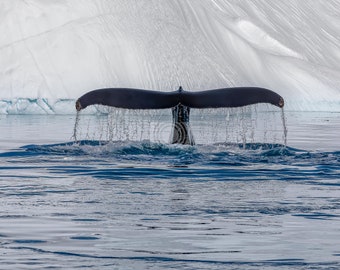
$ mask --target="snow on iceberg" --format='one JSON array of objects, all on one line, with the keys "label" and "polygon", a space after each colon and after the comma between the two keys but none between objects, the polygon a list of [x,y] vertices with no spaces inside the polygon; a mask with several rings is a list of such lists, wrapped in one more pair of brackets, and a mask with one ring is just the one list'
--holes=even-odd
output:
[{"label": "snow on iceberg", "polygon": [[201,1],[170,1],[148,0],[133,1],[119,0],[113,1],[91,0],[76,1],[66,0],[53,2],[41,0],[6,0],[0,2],[0,30],[3,34],[0,39],[0,114],[31,113],[53,114],[74,112],[74,100],[85,92],[101,87],[133,87],[168,91],[176,90],[180,84],[187,90],[198,90],[237,86],[257,86],[269,88],[277,92],[285,98],[288,110],[329,110],[340,111],[340,24],[339,19],[340,1],[309,1],[291,0],[283,1],[225,1],[221,0]]}]

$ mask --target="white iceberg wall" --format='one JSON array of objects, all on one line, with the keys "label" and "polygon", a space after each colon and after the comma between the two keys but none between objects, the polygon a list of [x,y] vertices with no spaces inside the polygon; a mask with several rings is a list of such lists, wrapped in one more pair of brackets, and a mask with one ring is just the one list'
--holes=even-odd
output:
[{"label": "white iceberg wall", "polygon": [[302,110],[340,110],[340,2],[336,0],[317,0],[311,1],[289,0],[283,2],[278,0],[230,1],[217,0],[205,1],[118,0],[114,1],[92,0],[71,1],[19,0],[2,0],[0,4],[0,32],[4,34],[0,38],[0,113],[74,113],[74,100],[87,91],[103,87],[133,87],[169,91],[181,85],[186,89],[195,90],[233,86],[262,86],[276,91],[285,98],[287,109]]}]

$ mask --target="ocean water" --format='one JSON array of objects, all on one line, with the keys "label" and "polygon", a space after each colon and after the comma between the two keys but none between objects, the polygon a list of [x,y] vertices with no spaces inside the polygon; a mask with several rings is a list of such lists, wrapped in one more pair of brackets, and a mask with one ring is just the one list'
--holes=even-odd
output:
[{"label": "ocean water", "polygon": [[[260,116],[257,124],[249,129],[268,129],[264,132],[245,141],[241,135],[248,131],[242,128],[235,134],[220,139],[218,131],[225,130],[219,123],[205,127],[207,133],[198,134],[199,125],[193,128],[199,144],[193,146],[172,145],[149,135],[154,133],[153,125],[143,126],[151,139],[142,138],[118,139],[101,124],[105,134],[96,136],[90,129],[93,124],[108,121],[105,115],[81,115],[76,143],[73,138],[76,115],[0,115],[0,269],[229,269],[340,269],[340,114],[327,112],[285,112],[288,133],[286,146],[281,131],[279,135],[271,136],[275,131],[271,125],[260,127],[263,122]],[[215,122],[208,114],[202,123]],[[165,134],[170,129],[164,124],[159,124]],[[109,143],[105,139],[108,132],[112,139]],[[229,121],[235,131],[237,124]]]}]

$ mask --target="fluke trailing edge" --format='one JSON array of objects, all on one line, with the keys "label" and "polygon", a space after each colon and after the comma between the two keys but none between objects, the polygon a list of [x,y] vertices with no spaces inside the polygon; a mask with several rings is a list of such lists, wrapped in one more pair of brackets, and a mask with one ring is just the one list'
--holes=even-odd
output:
[{"label": "fluke trailing edge", "polygon": [[173,122],[172,143],[190,144],[193,145],[194,141],[190,128],[189,121],[190,108],[201,108],[239,107],[259,103],[268,103],[282,108],[284,105],[284,99],[276,93],[268,89],[256,87],[244,87],[226,88],[203,91],[197,91],[195,92],[185,91],[181,87],[176,91],[170,92],[166,92],[126,88],[109,88],[94,90],[87,93],[80,97],[76,102],[76,109],[79,111],[91,105],[97,104],[110,106],[119,108],[132,109],[161,109],[172,108]]}]

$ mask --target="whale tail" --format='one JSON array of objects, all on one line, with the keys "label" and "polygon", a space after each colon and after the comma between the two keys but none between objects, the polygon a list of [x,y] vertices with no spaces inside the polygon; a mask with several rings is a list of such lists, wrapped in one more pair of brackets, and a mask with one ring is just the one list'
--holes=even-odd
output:
[{"label": "whale tail", "polygon": [[88,106],[96,104],[105,105],[119,108],[132,109],[161,109],[172,108],[173,124],[172,138],[171,143],[194,145],[194,139],[190,127],[189,118],[190,108],[201,108],[240,107],[258,103],[268,103],[281,108],[284,106],[284,99],[276,93],[268,89],[255,87],[244,87],[226,88],[195,92],[184,91],[181,86],[177,91],[169,92],[164,92],[138,89],[124,88],[109,88],[94,90],[87,93],[80,97],[76,102],[76,107],[77,111],[84,109]]},{"label": "whale tail", "polygon": [[185,91],[180,87],[177,91],[169,92],[155,91],[139,89],[125,88],[107,88],[90,91],[79,98],[76,102],[76,109],[79,111],[91,105],[98,104],[127,109],[159,109],[172,108],[180,104],[192,108],[210,108],[233,107],[239,107],[259,103],[268,103],[280,107],[284,107],[284,99],[276,93],[268,89],[256,87],[242,87],[226,88],[202,91],[195,92]]}]

